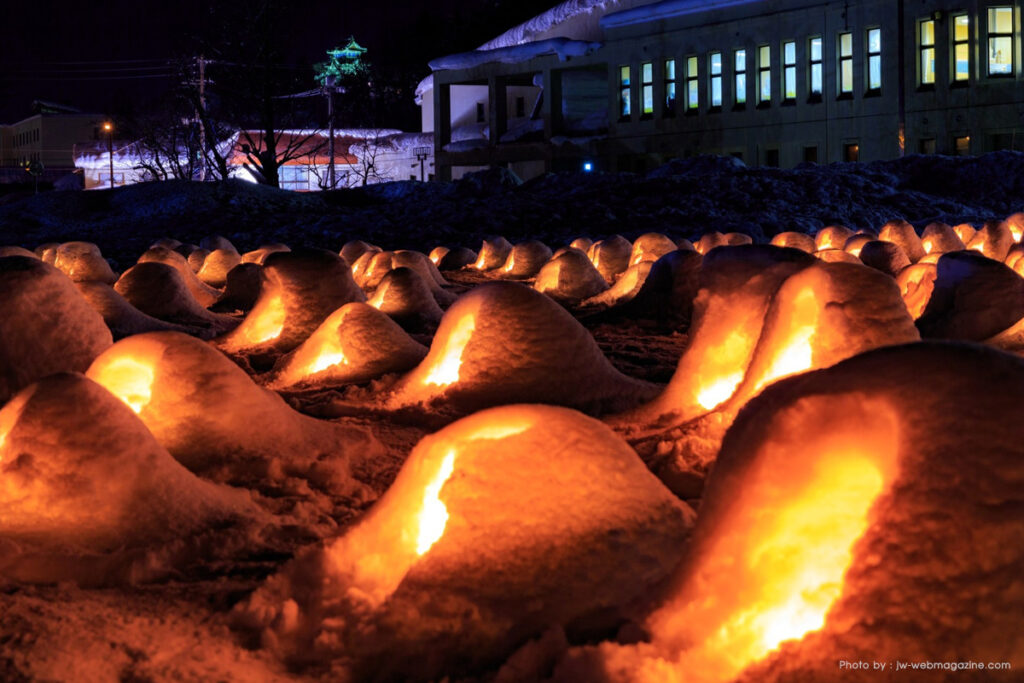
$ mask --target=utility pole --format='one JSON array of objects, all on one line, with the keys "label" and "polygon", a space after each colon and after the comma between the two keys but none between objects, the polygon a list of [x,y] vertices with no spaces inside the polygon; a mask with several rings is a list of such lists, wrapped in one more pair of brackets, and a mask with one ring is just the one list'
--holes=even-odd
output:
[{"label": "utility pole", "polygon": [[198,58],[199,90],[199,109],[197,116],[199,124],[200,140],[200,181],[205,182],[207,173],[207,156],[206,152],[207,148],[205,121],[205,109],[206,105],[205,96],[205,68],[207,61],[202,54]]},{"label": "utility pole", "polygon": [[102,126],[108,135],[108,152],[109,164],[110,184],[110,188],[114,190],[114,173],[113,150],[112,146],[113,126],[112,122],[107,122]]},{"label": "utility pole", "polygon": [[334,108],[333,107],[334,94],[337,89],[335,76],[331,75],[325,78],[324,85],[324,91],[327,98],[328,114],[329,139],[328,144],[329,163],[328,170],[328,186],[331,190],[336,189],[335,160]]}]

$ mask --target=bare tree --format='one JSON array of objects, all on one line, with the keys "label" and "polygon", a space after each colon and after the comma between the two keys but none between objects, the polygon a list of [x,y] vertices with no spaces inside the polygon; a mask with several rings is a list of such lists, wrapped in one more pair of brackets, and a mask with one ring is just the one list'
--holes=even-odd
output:
[{"label": "bare tree", "polygon": [[346,187],[362,186],[394,180],[387,171],[383,169],[381,163],[383,155],[393,150],[393,145],[384,135],[380,128],[371,130],[369,135],[350,146],[349,150],[357,159],[351,170]]}]

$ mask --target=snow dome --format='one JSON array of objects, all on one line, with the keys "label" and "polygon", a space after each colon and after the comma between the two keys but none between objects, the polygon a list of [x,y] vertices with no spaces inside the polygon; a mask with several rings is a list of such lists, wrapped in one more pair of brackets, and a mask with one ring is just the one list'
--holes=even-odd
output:
[{"label": "snow dome", "polygon": [[82,296],[103,319],[115,340],[143,332],[173,330],[187,333],[189,328],[160,320],[144,313],[135,307],[108,285],[101,282],[88,281],[75,283]]},{"label": "snow dome", "polygon": [[534,288],[559,302],[574,305],[607,289],[608,285],[602,275],[598,272],[584,252],[576,248],[565,248],[541,268],[535,281]]},{"label": "snow dome", "polygon": [[158,262],[139,263],[125,271],[114,286],[115,291],[126,299],[130,304],[144,313],[158,319],[188,327],[196,334],[204,338],[211,338],[236,327],[239,323],[235,319],[207,311],[190,292],[183,277],[174,267]]},{"label": "snow dome", "polygon": [[239,625],[259,635],[263,646],[294,664],[329,662],[355,680],[436,680],[445,675],[465,675],[503,660],[522,640],[582,619],[595,628],[615,626],[625,606],[641,597],[677,566],[694,515],[691,510],[668,492],[621,439],[603,424],[566,408],[519,404],[479,412],[423,439],[412,451],[390,489],[358,524],[324,547],[306,551],[235,611]]},{"label": "snow dome", "polygon": [[911,263],[915,263],[925,255],[926,251],[913,225],[904,220],[892,220],[885,223],[879,231],[878,240],[889,242],[899,245]]},{"label": "snow dome", "polygon": [[457,247],[448,251],[437,263],[438,269],[444,271],[452,271],[459,270],[476,262],[478,257],[477,253],[465,247]]},{"label": "snow dome", "polygon": [[966,244],[968,249],[980,252],[989,258],[999,261],[1003,261],[1015,243],[1012,232],[1004,221],[990,220],[983,225]]},{"label": "snow dome", "polygon": [[392,251],[367,251],[357,259],[351,270],[354,281],[363,291],[371,291],[377,287],[384,276],[393,268],[392,257]]},{"label": "snow dome", "polygon": [[832,263],[851,263],[861,265],[862,261],[855,255],[842,249],[826,249],[813,252],[816,257],[823,262]]},{"label": "snow dome", "polygon": [[56,248],[55,259],[53,264],[73,281],[95,281],[112,284],[118,279],[102,255],[98,246],[88,242],[67,242]]},{"label": "snow dome", "polygon": [[158,546],[236,517],[257,513],[248,494],[205,482],[187,471],[156,441],[141,421],[105,389],[79,374],[60,372],[22,390],[0,410],[0,539],[15,543],[13,551],[0,556],[0,576],[29,581],[78,581],[95,584],[114,568],[98,554],[123,552],[125,547]]},{"label": "snow dome", "polygon": [[263,481],[280,477],[282,472],[313,479],[320,485],[344,489],[349,485],[348,463],[352,457],[373,457],[380,448],[375,439],[357,428],[317,420],[294,411],[276,394],[257,386],[244,371],[211,346],[192,337],[172,332],[160,332],[133,336],[119,342],[98,357],[86,373],[132,409],[167,450],[187,468],[211,478],[235,482]]},{"label": "snow dome", "polygon": [[817,250],[834,249],[842,249],[846,243],[848,239],[854,235],[853,231],[846,227],[841,225],[830,225],[822,228],[815,234],[815,242]]},{"label": "snow dome", "polygon": [[57,269],[34,257],[13,256],[0,259],[0,406],[22,388],[50,374],[65,371],[83,372],[96,357],[112,344],[112,336],[102,318],[82,297],[73,283]]},{"label": "snow dome", "polygon": [[427,354],[427,348],[413,340],[389,317],[372,306],[364,303],[349,303],[337,310],[305,341],[295,350],[281,357],[268,377],[268,387],[279,390],[366,382],[390,373],[406,372],[420,363]]},{"label": "snow dome", "polygon": [[1019,578],[1024,558],[1024,483],[1019,465],[1024,426],[1013,414],[1024,399],[1024,361],[983,347],[931,343],[890,347],[854,357],[834,367],[776,384],[748,404],[728,433],[708,484],[687,560],[672,580],[666,597],[647,621],[651,642],[633,647],[606,646],[576,653],[561,669],[561,680],[586,680],[592,667],[605,674],[600,680],[634,681],[805,681],[836,680],[839,660],[912,661],[1015,661],[1023,651],[1018,621],[1024,607]]},{"label": "snow dome", "polygon": [[788,231],[778,233],[771,239],[770,244],[775,246],[795,248],[808,253],[813,253],[818,249],[812,236],[800,232]]},{"label": "snow dome", "polygon": [[367,302],[373,307],[388,315],[406,330],[413,332],[434,331],[444,314],[423,277],[415,271],[404,266],[388,271],[377,287],[375,293]]},{"label": "snow dome", "polygon": [[522,402],[541,402],[568,406],[595,413],[620,410],[652,397],[653,386],[624,376],[611,366],[588,331],[561,306],[525,285],[508,282],[482,284],[459,298],[445,314],[425,360],[402,380],[387,403],[392,408],[413,405],[429,406],[432,411],[461,414],[489,406]]},{"label": "snow dome", "polygon": [[476,270],[485,271],[493,270],[503,266],[512,250],[512,246],[504,237],[496,236],[492,236],[484,239],[478,253],[478,257],[473,266]]},{"label": "snow dome", "polygon": [[201,269],[206,258],[210,253],[210,251],[202,248],[197,248],[188,253],[187,260],[194,273],[198,273]]},{"label": "snow dome", "polygon": [[18,256],[39,259],[38,255],[31,251],[22,247],[16,246],[4,246],[0,248],[0,258],[3,258],[11,256]]},{"label": "snow dome", "polygon": [[152,247],[138,258],[138,263],[151,262],[160,262],[175,268],[182,277],[188,289],[202,308],[208,308],[217,302],[221,295],[219,291],[203,282],[192,270],[184,256],[177,252],[163,247]]},{"label": "snow dome", "polygon": [[577,237],[570,242],[569,247],[580,250],[586,254],[593,245],[593,240],[586,237]]},{"label": "snow dome", "polygon": [[256,305],[262,289],[263,275],[263,267],[255,263],[240,263],[228,272],[224,289],[217,303],[212,306],[212,310],[220,312],[233,312],[237,311],[248,312]]},{"label": "snow dome", "polygon": [[1011,327],[1024,316],[1024,278],[1003,264],[969,250],[944,254],[938,262],[932,293],[924,310],[917,323],[923,337],[982,341]]},{"label": "snow dome", "polygon": [[655,320],[665,326],[676,328],[687,326],[691,319],[693,304],[699,285],[699,276],[703,257],[695,251],[676,250],[666,254],[653,263],[638,292],[630,300],[615,308],[614,312],[625,317]]},{"label": "snow dome", "polygon": [[631,266],[643,261],[656,261],[664,255],[677,249],[676,243],[666,236],[660,233],[647,233],[640,236],[634,241],[629,263]]},{"label": "snow dome", "polygon": [[845,251],[859,258],[863,246],[869,242],[877,240],[877,237],[865,234],[855,234],[848,239],[842,248]]},{"label": "snow dome", "polygon": [[220,235],[214,235],[205,237],[200,240],[199,247],[210,252],[218,250],[233,251],[237,253],[237,248],[226,238]]},{"label": "snow dome", "polygon": [[339,253],[341,257],[349,266],[353,266],[365,253],[372,253],[381,251],[381,249],[360,240],[354,240],[348,242],[344,245]]},{"label": "snow dome", "polygon": [[906,267],[910,265],[911,261],[900,245],[892,241],[874,240],[864,244],[861,249],[859,257],[863,264],[894,277]]},{"label": "snow dome", "polygon": [[976,234],[976,230],[970,223],[962,223],[952,227],[954,231],[963,243],[967,245]]},{"label": "snow dome", "polygon": [[535,240],[531,240],[515,244],[501,269],[498,276],[509,279],[525,279],[535,277],[541,269],[552,258],[552,250],[542,242]]},{"label": "snow dome", "polygon": [[239,326],[216,342],[222,348],[230,353],[253,354],[291,351],[300,344],[332,313],[344,304],[355,301],[365,301],[365,297],[353,281],[349,269],[339,256],[323,250],[310,249],[270,254],[263,267],[263,286],[258,301]]},{"label": "snow dome", "polygon": [[921,237],[922,245],[926,254],[943,253],[962,250],[965,246],[951,226],[940,222],[932,222],[925,227]]},{"label": "snow dome", "polygon": [[590,248],[588,255],[595,267],[608,283],[613,283],[618,275],[627,270],[632,252],[632,244],[620,235],[613,235],[612,237],[597,241]]},{"label": "snow dome", "polygon": [[58,243],[51,242],[42,244],[36,247],[34,251],[38,258],[48,264],[53,265],[56,259],[56,251],[60,244]]},{"label": "snow dome", "polygon": [[241,262],[241,257],[236,250],[218,249],[207,255],[197,275],[201,281],[215,288],[221,288],[225,285],[227,273]]},{"label": "snow dome", "polygon": [[435,265],[439,264],[442,258],[451,251],[449,247],[443,246],[436,246],[429,252],[428,257]]},{"label": "snow dome", "polygon": [[584,301],[584,306],[614,306],[625,303],[633,299],[640,291],[653,266],[651,261],[642,260],[618,275],[612,286],[600,293]]}]

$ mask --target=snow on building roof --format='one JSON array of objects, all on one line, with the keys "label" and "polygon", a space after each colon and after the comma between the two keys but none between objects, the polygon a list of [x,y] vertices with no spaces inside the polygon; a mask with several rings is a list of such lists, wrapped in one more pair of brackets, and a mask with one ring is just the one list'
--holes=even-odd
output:
[{"label": "snow on building roof", "polygon": [[602,29],[614,28],[645,23],[658,20],[745,5],[750,5],[763,2],[763,0],[661,0],[663,1],[605,14],[600,20],[600,25]]},{"label": "snow on building roof", "polygon": [[488,50],[518,45],[554,36],[554,31],[558,31],[557,35],[582,40],[593,40],[601,37],[600,33],[593,32],[597,26],[580,23],[574,27],[565,26],[566,22],[590,16],[596,19],[607,14],[650,3],[652,0],[566,0],[549,10],[509,30],[490,41],[480,46],[479,50]]},{"label": "snow on building roof", "polygon": [[536,57],[553,54],[558,56],[559,60],[564,61],[571,57],[577,57],[586,55],[601,47],[601,42],[584,41],[565,38],[553,38],[540,41],[485,50],[478,50],[447,56],[433,60],[428,64],[433,71],[446,70],[466,69],[489,63],[499,63],[512,64],[524,62]]}]

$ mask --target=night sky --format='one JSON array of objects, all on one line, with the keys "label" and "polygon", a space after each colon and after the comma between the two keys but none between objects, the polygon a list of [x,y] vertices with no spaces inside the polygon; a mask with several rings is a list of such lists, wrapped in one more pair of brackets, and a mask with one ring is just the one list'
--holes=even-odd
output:
[{"label": "night sky", "polygon": [[[155,101],[174,84],[166,60],[191,55],[199,41],[216,42],[209,2],[186,0],[153,2],[116,0],[98,3],[64,0],[25,0],[5,3],[2,10],[4,30],[0,46],[0,123],[11,123],[27,116],[33,99],[46,99],[101,113],[134,112]],[[512,26],[556,4],[558,0],[369,0],[365,2],[301,0],[287,3],[292,21],[281,27],[286,60],[301,77],[307,65],[324,59],[324,50],[341,43],[351,34],[369,50],[367,57],[373,64],[406,74],[411,81],[429,74],[426,64],[432,58],[474,48]],[[242,12],[256,3],[231,0],[216,3],[222,12]],[[314,86],[310,67],[309,86]]]}]

